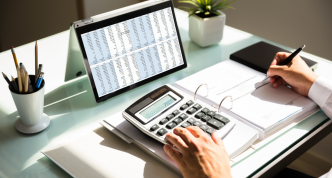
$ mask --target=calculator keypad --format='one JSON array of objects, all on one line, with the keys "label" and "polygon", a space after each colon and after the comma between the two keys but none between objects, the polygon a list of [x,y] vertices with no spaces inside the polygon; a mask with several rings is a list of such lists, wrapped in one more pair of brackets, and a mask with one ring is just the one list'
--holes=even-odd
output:
[{"label": "calculator keypad", "polygon": [[[180,127],[185,128],[191,126],[197,126],[209,135],[211,136],[214,131],[219,130],[225,126],[230,120],[223,116],[212,111],[207,108],[203,108],[201,104],[194,103],[191,99],[184,104],[179,107],[181,108],[175,110],[170,114],[160,120],[158,124],[153,125],[150,129],[150,131],[154,131],[158,130],[155,135],[163,136],[167,133],[172,131],[176,127]],[[193,117],[188,117],[191,115]]]}]

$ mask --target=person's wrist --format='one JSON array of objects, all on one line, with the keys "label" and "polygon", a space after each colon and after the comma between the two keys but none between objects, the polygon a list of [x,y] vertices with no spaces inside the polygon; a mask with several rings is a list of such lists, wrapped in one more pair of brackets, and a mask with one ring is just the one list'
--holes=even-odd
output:
[{"label": "person's wrist", "polygon": [[312,71],[311,75],[308,76],[308,82],[307,86],[308,86],[307,92],[307,96],[308,96],[310,89],[314,83],[317,79],[318,77],[318,75],[313,72]]}]

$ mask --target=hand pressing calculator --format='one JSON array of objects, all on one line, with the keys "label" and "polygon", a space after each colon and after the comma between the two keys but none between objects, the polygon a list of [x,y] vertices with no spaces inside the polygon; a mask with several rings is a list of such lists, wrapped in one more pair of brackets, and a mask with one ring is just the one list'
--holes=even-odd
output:
[{"label": "hand pressing calculator", "polygon": [[216,113],[217,109],[202,102],[195,100],[187,94],[169,85],[165,85],[146,95],[127,108],[123,113],[123,117],[132,124],[144,133],[164,144],[168,144],[165,135],[172,132],[174,128],[179,127],[185,128],[191,126],[197,126],[209,135],[211,136],[213,132],[217,132],[218,136],[223,140],[236,124],[233,118],[223,113]]}]

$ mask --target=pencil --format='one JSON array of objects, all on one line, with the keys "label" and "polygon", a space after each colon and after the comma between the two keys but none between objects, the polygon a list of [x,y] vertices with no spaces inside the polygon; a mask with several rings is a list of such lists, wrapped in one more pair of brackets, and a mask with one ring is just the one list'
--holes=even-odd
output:
[{"label": "pencil", "polygon": [[37,42],[36,40],[35,47],[35,83],[37,81],[38,71],[38,47]]},{"label": "pencil", "polygon": [[25,85],[25,73],[23,69],[21,67],[20,70],[21,76],[22,86],[23,93],[25,90],[24,91],[25,87],[24,89]]},{"label": "pencil", "polygon": [[22,82],[21,75],[20,71],[21,71],[19,67],[17,67],[18,84],[19,92],[20,94],[22,91]]},{"label": "pencil", "polygon": [[[24,70],[24,74],[28,73],[23,63],[20,63],[20,67]],[[28,78],[28,84],[31,84],[30,78]]]},{"label": "pencil", "polygon": [[28,84],[29,86],[28,81],[29,77],[28,73],[25,73],[25,77],[24,88],[24,92],[27,93],[28,91]]},{"label": "pencil", "polygon": [[10,87],[14,89],[14,88],[10,82],[10,81],[6,75],[2,72],[2,74],[4,78]]},{"label": "pencil", "polygon": [[16,68],[18,65],[18,64],[16,56],[15,51],[13,46],[11,46],[11,49],[14,60]]},{"label": "pencil", "polygon": [[15,78],[12,76],[11,75],[12,81],[11,82],[13,86],[16,91],[20,91],[19,90],[16,83]]}]

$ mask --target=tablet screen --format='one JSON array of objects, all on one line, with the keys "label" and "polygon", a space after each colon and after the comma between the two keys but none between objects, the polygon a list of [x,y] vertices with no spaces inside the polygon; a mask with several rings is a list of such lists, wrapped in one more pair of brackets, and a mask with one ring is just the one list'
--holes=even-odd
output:
[{"label": "tablet screen", "polygon": [[93,80],[98,97],[102,97],[109,94],[147,79],[175,68],[184,64],[183,56],[173,12],[172,7],[167,7],[156,11],[141,15],[116,23],[109,25],[80,34],[81,39],[83,44],[88,64],[91,71],[92,77],[89,78]]}]

